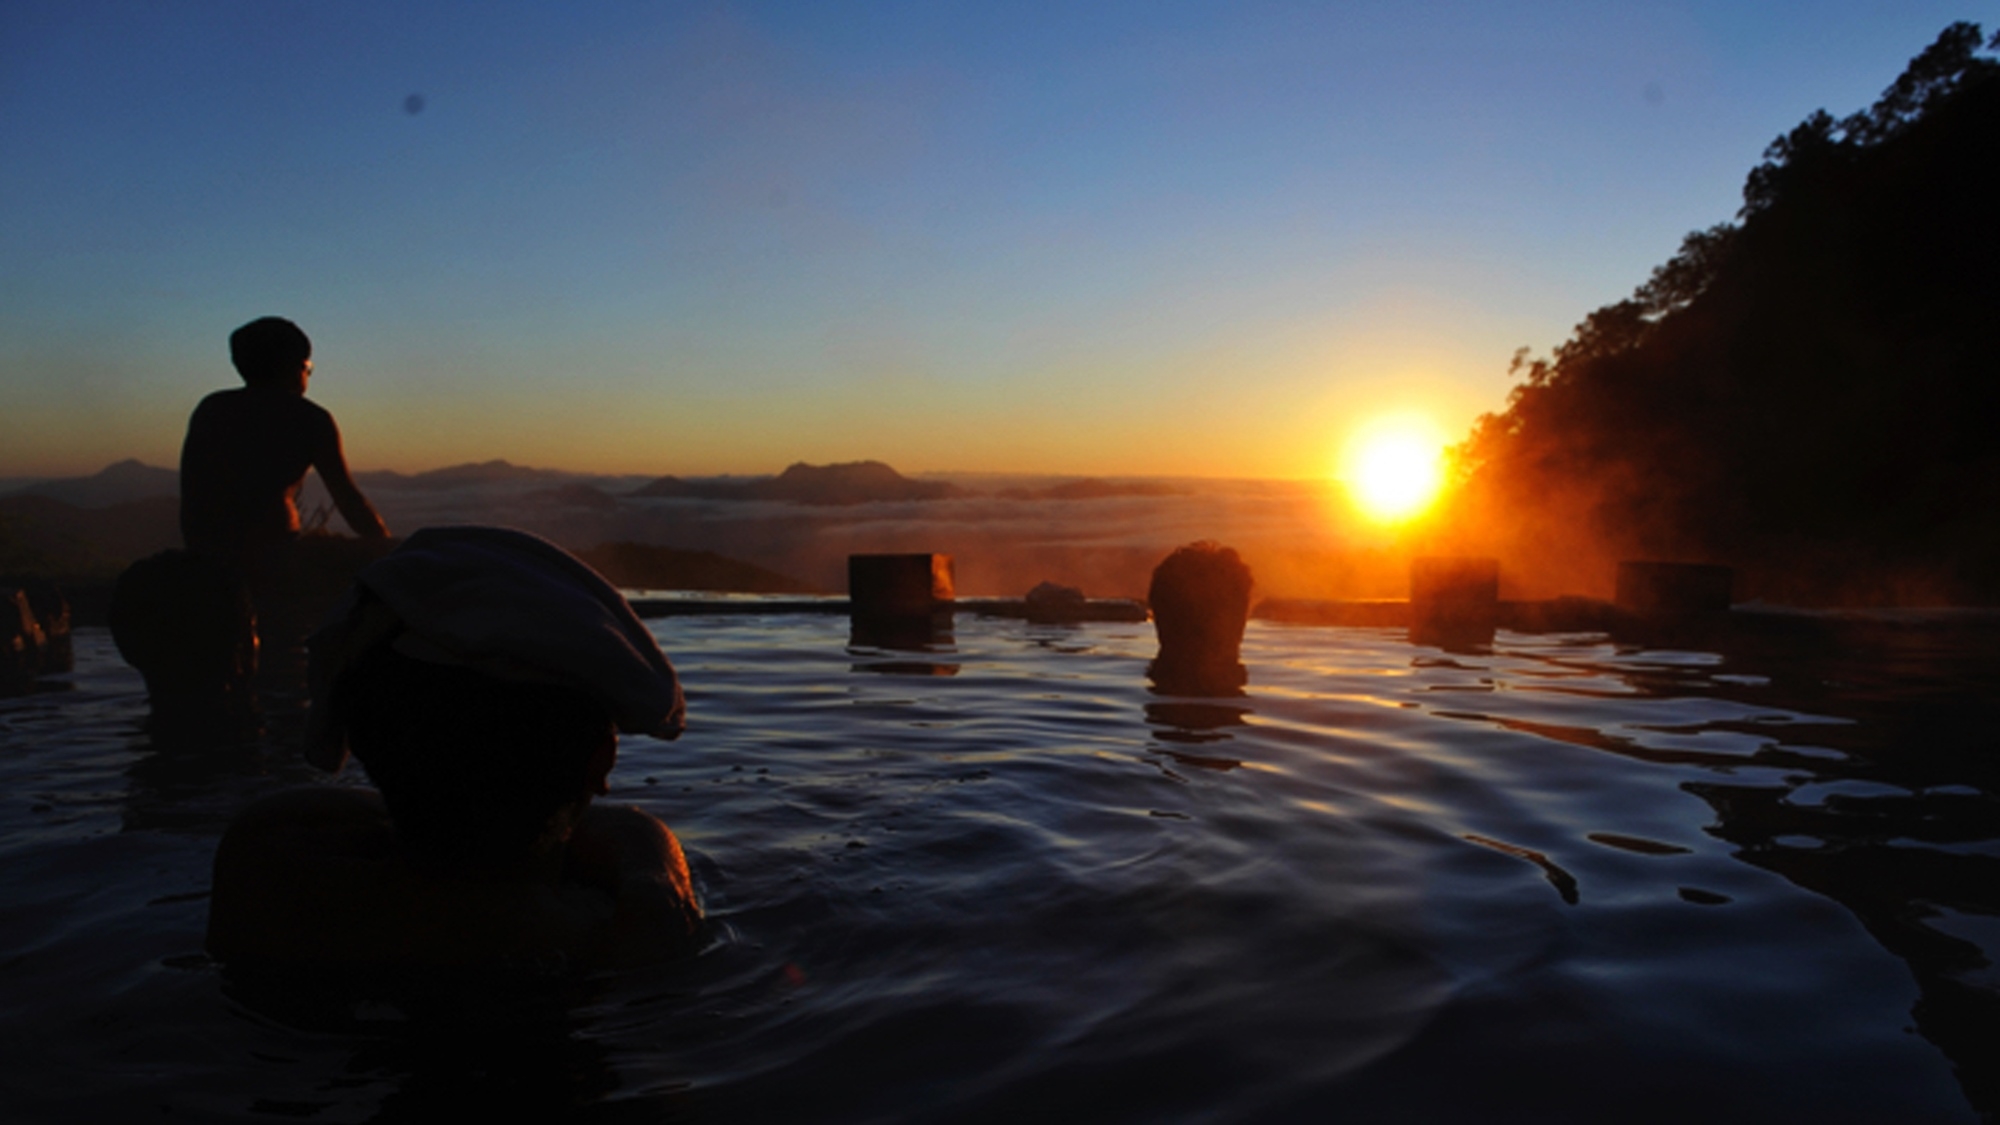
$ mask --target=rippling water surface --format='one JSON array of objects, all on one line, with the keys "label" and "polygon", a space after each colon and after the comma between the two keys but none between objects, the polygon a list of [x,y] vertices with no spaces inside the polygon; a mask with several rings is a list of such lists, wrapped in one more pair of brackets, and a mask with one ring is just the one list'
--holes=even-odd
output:
[{"label": "rippling water surface", "polygon": [[154,752],[141,732],[143,693],[102,632],[84,631],[68,686],[0,703],[0,850],[7,874],[0,937],[1,1115],[8,1120],[431,1120],[450,1110],[524,1109],[537,1120],[962,1121],[1040,1114],[1085,1121],[1963,1121],[1995,1112],[2000,934],[1999,682],[1988,632],[1907,630],[1848,653],[1647,651],[1592,636],[1501,635],[1491,650],[1451,654],[1390,631],[1251,625],[1244,697],[1196,701],[1147,691],[1148,625],[1041,626],[960,616],[956,633],[925,653],[855,648],[839,616],[670,618],[655,629],[689,687],[691,730],[679,743],[625,739],[612,794],[673,824],[687,846],[714,925],[714,943],[690,964],[590,978],[258,982],[225,972],[200,955],[210,854],[230,811],[271,787],[320,781],[281,750],[201,757]]}]

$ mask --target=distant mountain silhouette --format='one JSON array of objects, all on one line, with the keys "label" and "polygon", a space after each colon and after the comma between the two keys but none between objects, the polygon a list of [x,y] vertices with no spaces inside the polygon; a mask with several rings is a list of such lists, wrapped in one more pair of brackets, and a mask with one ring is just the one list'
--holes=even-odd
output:
[{"label": "distant mountain silhouette", "polygon": [[706,551],[683,550],[629,542],[608,543],[575,552],[613,584],[621,588],[748,593],[821,593],[809,583],[742,561]]},{"label": "distant mountain silhouette", "polygon": [[1093,478],[1083,478],[1040,489],[1016,488],[1001,489],[996,495],[1002,499],[1025,500],[1087,500],[1120,497],[1177,496],[1190,494],[1188,489],[1161,482],[1144,481],[1134,482],[1114,482]]},{"label": "distant mountain silhouette", "polygon": [[527,500],[565,507],[605,512],[614,511],[619,507],[617,498],[594,485],[578,482],[573,482],[528,495]]},{"label": "distant mountain silhouette", "polygon": [[33,492],[0,496],[0,572],[28,575],[64,581],[107,581],[135,558],[180,545],[177,497],[155,497],[88,508]]},{"label": "distant mountain silhouette", "polygon": [[165,496],[178,496],[178,470],[147,466],[136,459],[126,459],[115,463],[88,477],[47,480],[25,486],[15,493],[43,496],[81,507],[94,508]]},{"label": "distant mountain silhouette", "polygon": [[[84,507],[39,494],[17,493],[0,497],[0,574],[51,579],[73,593],[94,591],[79,622],[97,624],[110,583],[133,560],[180,545],[177,497],[159,497],[99,507]],[[809,583],[772,570],[708,551],[673,549],[620,541],[576,552],[613,582],[626,587],[756,593],[821,593]],[[589,503],[568,487],[553,492],[563,504]],[[575,485],[614,506],[617,500],[589,486]]]},{"label": "distant mountain silhouette", "polygon": [[389,469],[354,473],[356,480],[367,487],[414,490],[430,490],[463,487],[471,485],[544,482],[559,483],[578,480],[580,474],[559,470],[517,466],[505,460],[497,459],[479,463],[467,463],[407,475]]},{"label": "distant mountain silhouette", "polygon": [[742,480],[663,477],[630,494],[637,497],[775,501],[817,505],[847,505],[883,501],[933,500],[968,495],[962,488],[946,482],[918,481],[907,478],[878,460],[820,466],[796,462],[777,477]]},{"label": "distant mountain silhouette", "polygon": [[1698,232],[1629,299],[1593,312],[1549,359],[1516,358],[1518,384],[1505,411],[1483,418],[1460,451],[1465,483],[1444,522],[1461,542],[1531,570],[1558,572],[1590,553],[1710,560],[1739,567],[1738,595],[1806,602],[2000,602],[2000,353],[1993,332],[2000,310],[2000,68],[1976,25],[1956,24],[1920,55],[1872,109],[1837,121],[1822,111],[1773,144],[1746,183],[1740,221]]}]

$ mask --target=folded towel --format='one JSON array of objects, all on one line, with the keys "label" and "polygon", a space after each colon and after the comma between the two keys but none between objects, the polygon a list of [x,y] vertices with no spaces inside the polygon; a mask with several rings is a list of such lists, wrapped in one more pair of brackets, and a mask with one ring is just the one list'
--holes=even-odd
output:
[{"label": "folded towel", "polygon": [[685,728],[685,702],[673,668],[623,597],[591,568],[557,546],[525,532],[495,527],[465,526],[420,529],[394,551],[361,570],[346,600],[308,641],[312,709],[306,733],[306,758],[324,769],[337,770],[346,759],[345,733],[332,722],[327,702],[343,670],[375,645],[391,638],[398,651],[413,658],[466,666],[502,679],[558,683],[579,688],[603,703],[621,731],[673,739]]}]

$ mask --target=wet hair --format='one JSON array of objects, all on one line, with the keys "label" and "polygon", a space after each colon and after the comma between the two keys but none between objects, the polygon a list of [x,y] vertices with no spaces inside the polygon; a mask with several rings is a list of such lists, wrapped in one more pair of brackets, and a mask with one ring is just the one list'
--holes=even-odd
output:
[{"label": "wet hair", "polygon": [[310,340],[296,324],[281,317],[267,316],[252,321],[234,330],[229,339],[232,363],[246,383],[254,385],[287,379],[296,373],[312,353]]},{"label": "wet hair", "polygon": [[1154,570],[1148,594],[1163,646],[1187,644],[1206,649],[1225,642],[1233,655],[1239,644],[1248,613],[1252,574],[1235,550],[1210,541],[1202,541],[1176,549]]},{"label": "wet hair", "polygon": [[562,811],[592,795],[591,763],[597,751],[616,740],[616,729],[606,708],[582,690],[562,685],[506,681],[469,668],[414,659],[384,643],[375,647],[340,678],[332,700],[352,750],[380,792],[399,840],[413,851],[467,866],[498,866],[523,859],[565,837],[571,826]]},{"label": "wet hair", "polygon": [[1148,595],[1161,650],[1151,669],[1157,682],[1173,681],[1192,688],[1236,689],[1244,682],[1239,657],[1253,583],[1251,572],[1235,550],[1210,541],[1201,541],[1176,549],[1153,572]]},{"label": "wet hair", "polygon": [[183,550],[168,550],[134,562],[118,577],[107,614],[118,653],[144,676],[154,708],[214,704],[246,689],[257,668],[256,616],[249,588],[233,571],[209,557]]}]

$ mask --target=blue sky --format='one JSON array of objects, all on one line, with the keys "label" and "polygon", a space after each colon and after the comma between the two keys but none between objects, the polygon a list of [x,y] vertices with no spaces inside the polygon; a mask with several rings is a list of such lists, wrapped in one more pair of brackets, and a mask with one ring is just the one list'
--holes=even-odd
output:
[{"label": "blue sky", "polygon": [[1588,310],[1625,295],[1691,231],[1732,217],[1744,176],[1769,141],[1812,111],[1861,109],[1949,22],[1993,13],[1928,3],[870,4],[44,3],[0,3],[0,475],[89,471],[124,455],[171,465],[187,412],[203,392],[230,385],[226,333],[257,314],[293,316],[317,343],[313,397],[337,413],[356,466],[421,469],[475,458],[630,473],[771,472],[792,460],[884,459],[904,469],[1305,477],[1326,471],[1347,430],[1386,410],[1422,410],[1453,434],[1504,401],[1512,349],[1553,347]]}]

